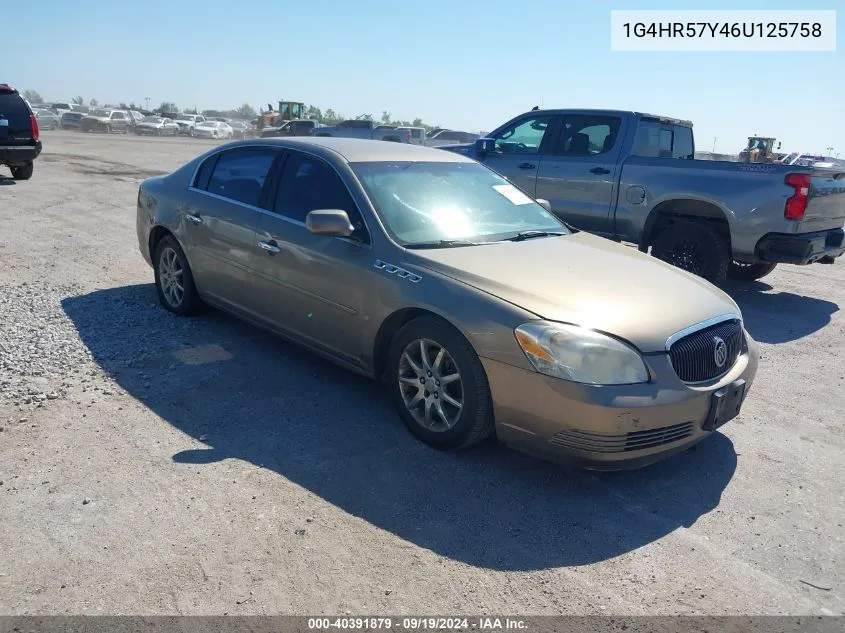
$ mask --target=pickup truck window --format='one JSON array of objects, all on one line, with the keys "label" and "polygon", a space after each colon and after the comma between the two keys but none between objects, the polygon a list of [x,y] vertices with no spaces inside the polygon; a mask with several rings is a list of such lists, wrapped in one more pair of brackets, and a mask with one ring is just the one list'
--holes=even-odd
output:
[{"label": "pickup truck window", "polygon": [[610,151],[615,143],[621,123],[620,117],[606,116],[572,115],[566,115],[561,133],[552,151],[553,154],[575,156],[589,156],[602,154]]},{"label": "pickup truck window", "polygon": [[502,130],[494,135],[496,150],[503,153],[518,154],[535,154],[539,153],[540,146],[551,124],[552,116],[534,116],[522,119]]},{"label": "pickup truck window", "polygon": [[644,157],[687,159],[694,159],[694,148],[692,131],[689,127],[674,125],[668,125],[655,121],[640,121],[632,154]]}]

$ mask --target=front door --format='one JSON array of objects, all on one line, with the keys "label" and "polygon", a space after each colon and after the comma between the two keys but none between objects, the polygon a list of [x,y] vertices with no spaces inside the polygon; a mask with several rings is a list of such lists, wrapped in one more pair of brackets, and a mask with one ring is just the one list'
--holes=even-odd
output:
[{"label": "front door", "polygon": [[[260,318],[331,354],[358,365],[362,364],[361,327],[360,323],[363,294],[367,281],[374,273],[369,234],[359,211],[343,181],[331,165],[307,153],[289,150],[285,159],[271,213],[262,215],[255,237],[260,249],[254,261],[256,299],[255,312]],[[349,238],[327,237],[312,234],[305,226],[306,214],[316,209],[341,209],[347,212],[357,231]]]},{"label": "front door", "polygon": [[255,231],[262,213],[262,193],[273,163],[280,155],[280,151],[264,148],[237,148],[214,154],[203,163],[188,194],[182,217],[187,253],[200,292],[220,302],[240,309],[248,297],[246,290],[251,281],[251,268],[255,253]]},{"label": "front door", "polygon": [[622,117],[606,115],[566,114],[556,134],[555,138],[538,169],[536,185],[536,197],[548,200],[555,214],[574,227],[585,231],[609,236],[613,234],[613,202],[618,174],[617,164],[624,133]]},{"label": "front door", "polygon": [[543,159],[542,155],[551,139],[552,125],[556,117],[546,114],[541,115],[527,115],[492,133],[490,137],[495,139],[495,150],[484,156],[482,162],[505,177],[533,198],[535,194],[537,177]]}]

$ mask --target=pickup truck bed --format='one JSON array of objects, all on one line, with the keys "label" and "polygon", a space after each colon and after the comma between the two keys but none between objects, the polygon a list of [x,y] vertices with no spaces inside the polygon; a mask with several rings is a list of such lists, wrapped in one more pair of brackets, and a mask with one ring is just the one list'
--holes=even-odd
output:
[{"label": "pickup truck bed", "polygon": [[845,223],[845,172],[787,165],[695,160],[691,122],[633,112],[606,110],[536,110],[516,117],[473,145],[450,146],[442,149],[472,156],[510,179],[532,197],[549,200],[553,213],[574,227],[612,239],[636,243],[640,249],[719,284],[728,276],[746,281],[767,275],[778,264],[831,263],[845,251],[842,228]]}]

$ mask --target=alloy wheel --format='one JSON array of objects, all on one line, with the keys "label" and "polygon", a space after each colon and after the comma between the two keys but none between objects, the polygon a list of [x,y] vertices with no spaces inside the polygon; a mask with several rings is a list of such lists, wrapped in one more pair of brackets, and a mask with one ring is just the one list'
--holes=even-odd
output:
[{"label": "alloy wheel", "polygon": [[416,339],[407,345],[399,360],[398,377],[400,390],[406,409],[418,424],[431,431],[442,432],[452,429],[458,421],[464,407],[464,391],[460,372],[452,356],[443,346],[429,339]]},{"label": "alloy wheel", "polygon": [[163,250],[159,262],[159,274],[161,290],[166,300],[171,307],[178,308],[181,304],[184,298],[184,272],[180,258],[174,249],[168,247]]}]

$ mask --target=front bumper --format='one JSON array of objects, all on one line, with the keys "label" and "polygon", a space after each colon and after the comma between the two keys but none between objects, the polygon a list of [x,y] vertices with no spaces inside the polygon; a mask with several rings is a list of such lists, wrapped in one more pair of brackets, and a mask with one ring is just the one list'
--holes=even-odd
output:
[{"label": "front bumper", "polygon": [[40,154],[42,150],[42,143],[39,139],[34,145],[16,146],[0,146],[0,164],[12,166],[23,166],[35,160]]},{"label": "front bumper", "polygon": [[699,442],[716,431],[711,430],[713,393],[744,379],[746,396],[756,375],[759,357],[758,345],[748,336],[748,353],[741,355],[731,370],[718,380],[693,386],[683,383],[676,374],[667,354],[644,356],[654,381],[646,384],[618,386],[590,386],[554,378],[497,361],[482,358],[492,392],[497,436],[500,441],[511,447],[543,458],[573,466],[599,470],[616,470],[637,468],[662,460]]},{"label": "front bumper", "polygon": [[786,234],[770,233],[761,238],[755,249],[757,257],[761,260],[769,262],[804,265],[818,262],[831,264],[845,252],[845,232],[840,228],[831,230],[800,234]]}]

